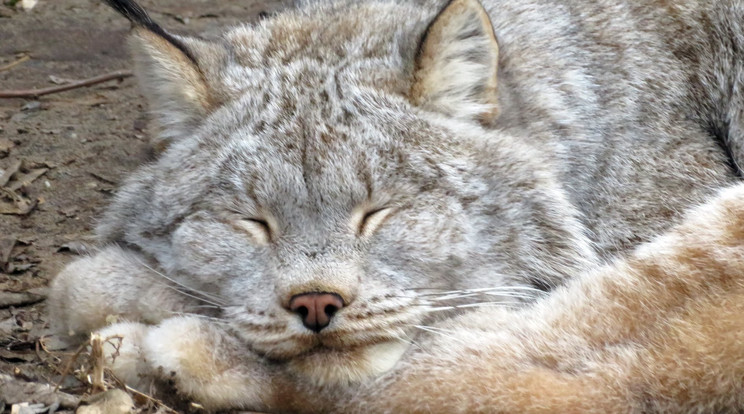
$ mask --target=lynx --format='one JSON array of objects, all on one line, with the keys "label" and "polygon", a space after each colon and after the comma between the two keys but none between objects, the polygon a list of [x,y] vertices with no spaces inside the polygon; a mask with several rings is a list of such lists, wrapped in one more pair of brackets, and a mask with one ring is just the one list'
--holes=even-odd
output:
[{"label": "lynx", "polygon": [[737,411],[744,408],[744,319],[744,185],[737,186],[744,155],[742,79],[744,67],[743,1],[560,0],[314,1],[204,40],[165,32],[132,0],[106,1],[134,23],[131,41],[141,87],[160,128],[156,139],[163,152],[128,178],[98,226],[99,252],[71,263],[53,280],[50,308],[58,330],[80,338],[92,332],[123,338],[120,349],[106,351],[112,372],[135,388],[165,390],[169,387],[212,410],[239,409],[290,412],[571,412]]}]

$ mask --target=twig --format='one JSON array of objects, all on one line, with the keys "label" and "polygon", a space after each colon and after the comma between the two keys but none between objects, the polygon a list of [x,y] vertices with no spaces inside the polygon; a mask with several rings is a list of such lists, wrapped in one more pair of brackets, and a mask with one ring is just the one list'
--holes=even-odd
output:
[{"label": "twig", "polygon": [[89,371],[88,377],[94,393],[98,391],[106,391],[106,386],[104,380],[104,360],[105,358],[103,348],[103,343],[104,339],[97,333],[92,333],[90,340],[91,350],[89,358],[90,358],[90,363],[92,367],[92,375]]},{"label": "twig", "polygon": [[53,359],[53,362],[51,362],[45,358],[42,358],[39,354],[39,358],[45,363],[58,373],[62,373],[57,365],[61,363],[61,358],[57,355],[61,353],[50,351],[47,347],[45,343],[46,336],[42,335],[37,341],[37,356],[39,353],[38,349],[39,345],[44,354],[45,354]]},{"label": "twig", "polygon": [[40,349],[40,344],[41,338],[40,338],[35,341],[35,353],[37,357],[42,363],[47,364],[47,361],[41,356]]},{"label": "twig", "polygon": [[120,379],[108,368],[105,369],[107,375],[117,388],[123,389],[130,393],[141,397],[148,401],[153,403],[157,406],[164,408],[166,412],[173,414],[177,414],[179,412],[165,404],[162,400],[158,399],[153,396],[133,388],[127,385]]},{"label": "twig", "polygon": [[163,408],[168,412],[178,414],[178,411],[166,405],[163,401],[156,398],[145,393],[139,391],[127,385],[124,385],[125,389],[130,392],[148,400]]},{"label": "twig", "polygon": [[8,64],[1,67],[0,68],[0,72],[6,71],[30,59],[30,55],[24,55],[24,56]]},{"label": "twig", "polygon": [[0,98],[37,98],[41,96],[65,91],[78,88],[87,87],[112,80],[118,79],[119,80],[133,76],[133,72],[124,70],[125,71],[117,71],[83,80],[65,85],[39,89],[21,90],[12,90],[0,91]]},{"label": "twig", "polygon": [[61,373],[61,377],[59,381],[55,386],[54,391],[58,391],[62,383],[69,373],[72,366],[77,359],[79,355],[83,352],[88,345],[88,343],[82,343],[76,351],[68,360],[63,369]]}]

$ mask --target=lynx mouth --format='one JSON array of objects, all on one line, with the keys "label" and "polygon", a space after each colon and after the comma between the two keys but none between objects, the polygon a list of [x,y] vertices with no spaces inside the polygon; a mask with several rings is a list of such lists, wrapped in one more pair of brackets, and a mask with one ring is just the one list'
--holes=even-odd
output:
[{"label": "lynx mouth", "polygon": [[298,374],[319,385],[342,384],[348,384],[358,382],[381,375],[393,368],[409,347],[408,343],[397,340],[392,340],[366,345],[341,348],[328,346],[321,343],[311,348],[304,353],[287,361],[287,366]]},{"label": "lynx mouth", "polygon": [[386,306],[383,311],[377,311],[370,316],[366,313],[339,313],[331,324],[318,332],[299,326],[297,318],[290,318],[286,320],[245,318],[243,311],[236,314],[241,317],[233,320],[233,330],[253,352],[269,362],[287,367],[299,376],[321,384],[355,382],[384,373],[393,367],[411,344],[404,338],[411,338],[415,333],[408,326],[419,321],[417,313],[411,311],[412,307],[397,304],[394,312],[386,311],[392,306]]}]

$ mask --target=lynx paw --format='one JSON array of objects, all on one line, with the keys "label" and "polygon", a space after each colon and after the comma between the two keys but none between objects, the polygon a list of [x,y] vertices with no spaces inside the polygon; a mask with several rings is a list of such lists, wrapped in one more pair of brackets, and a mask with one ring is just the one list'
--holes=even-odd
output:
[{"label": "lynx paw", "polygon": [[105,360],[116,376],[137,389],[148,390],[158,380],[172,381],[179,392],[210,409],[233,408],[241,407],[254,410],[266,408],[265,400],[270,396],[270,374],[267,366],[239,341],[218,327],[213,326],[211,322],[195,317],[176,317],[165,320],[159,326],[148,326],[136,323],[118,323],[98,332],[102,337],[121,337],[120,346],[116,347],[117,341],[105,345]]},{"label": "lynx paw", "polygon": [[96,333],[104,340],[103,345],[104,360],[107,367],[111,369],[115,376],[130,386],[141,391],[150,391],[156,379],[153,371],[144,356],[143,345],[148,331],[151,327],[143,324],[131,322],[121,322],[109,326]]}]

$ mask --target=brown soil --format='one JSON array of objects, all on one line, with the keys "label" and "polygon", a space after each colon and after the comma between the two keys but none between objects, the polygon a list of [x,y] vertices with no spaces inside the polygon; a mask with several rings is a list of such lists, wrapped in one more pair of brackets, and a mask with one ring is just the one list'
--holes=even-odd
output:
[{"label": "brown soil", "polygon": [[[47,317],[42,299],[48,283],[90,236],[97,217],[110,200],[119,182],[152,154],[147,131],[146,106],[138,92],[133,77],[33,99],[0,99],[0,212],[0,303],[0,374],[10,375],[0,379],[0,413],[10,412],[11,404],[39,399],[34,393],[19,395],[7,382],[53,383],[59,382],[62,377],[57,371],[67,357],[63,353],[41,349],[38,340],[46,333]],[[0,92],[15,89],[42,88],[132,68],[124,43],[130,23],[96,0],[41,0],[29,11],[23,10],[21,0],[4,0],[0,7]],[[215,32],[226,25],[255,19],[260,12],[272,12],[288,1],[231,0],[141,0],[154,19],[173,32],[182,33]],[[70,394],[81,395],[88,387],[68,377],[62,385]],[[10,180],[4,180],[3,173],[16,171]],[[6,66],[25,57],[30,57],[11,67]]]}]

